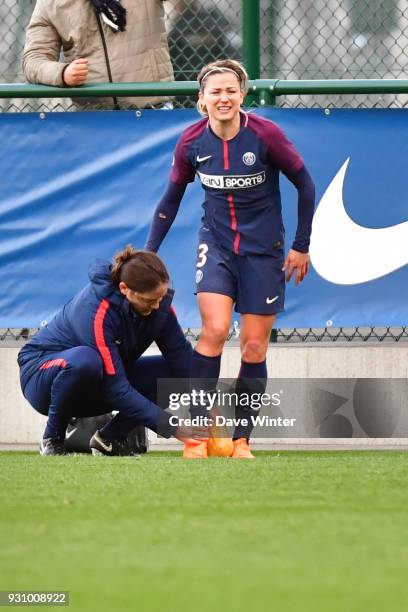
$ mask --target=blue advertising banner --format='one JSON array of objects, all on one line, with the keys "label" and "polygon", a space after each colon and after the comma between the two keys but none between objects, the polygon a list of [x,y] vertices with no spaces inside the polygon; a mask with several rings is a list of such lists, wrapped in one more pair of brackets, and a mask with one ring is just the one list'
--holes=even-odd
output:
[{"label": "blue advertising banner", "polygon": [[[0,327],[38,326],[45,321],[87,282],[87,266],[97,257],[110,258],[127,243],[143,247],[154,209],[166,187],[175,144],[181,132],[199,118],[194,110],[152,111],[137,114],[130,111],[114,112],[1,114],[0,199]],[[311,249],[312,267],[310,274],[300,286],[287,285],[286,312],[279,316],[277,327],[400,326],[408,323],[408,206],[405,186],[408,155],[407,110],[385,110],[257,109],[257,113],[278,123],[300,151],[316,184],[318,206],[313,228]],[[195,252],[203,195],[198,180],[187,189],[178,215],[159,252],[168,266],[176,292],[175,305],[182,326],[200,327],[194,294]],[[294,236],[297,218],[296,189],[282,176],[281,186],[288,248]]]}]

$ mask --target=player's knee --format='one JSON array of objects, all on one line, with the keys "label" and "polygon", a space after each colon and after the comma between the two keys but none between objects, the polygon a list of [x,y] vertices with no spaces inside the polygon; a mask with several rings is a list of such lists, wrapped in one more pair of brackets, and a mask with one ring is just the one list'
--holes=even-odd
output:
[{"label": "player's knee", "polygon": [[102,360],[98,352],[90,347],[82,346],[84,347],[77,347],[74,354],[71,355],[70,366],[81,380],[92,381],[96,382],[102,380],[103,374],[103,365]]},{"label": "player's knee", "polygon": [[222,349],[223,346],[228,337],[229,331],[229,323],[216,322],[212,322],[212,323],[204,325],[202,330],[201,337],[204,340],[215,347]]},{"label": "player's knee", "polygon": [[251,363],[260,363],[265,359],[266,355],[267,346],[264,341],[257,339],[251,339],[244,342],[242,349],[242,358],[244,362]]}]

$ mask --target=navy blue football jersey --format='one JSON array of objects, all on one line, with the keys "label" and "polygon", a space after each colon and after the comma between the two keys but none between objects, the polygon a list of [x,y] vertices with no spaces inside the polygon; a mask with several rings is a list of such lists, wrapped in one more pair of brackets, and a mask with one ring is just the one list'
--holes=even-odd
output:
[{"label": "navy blue football jersey", "polygon": [[205,191],[203,227],[213,238],[216,243],[241,256],[250,253],[272,254],[276,248],[283,248],[284,232],[281,209],[281,198],[279,186],[279,173],[290,174],[298,172],[304,165],[303,159],[281,129],[271,121],[256,115],[241,112],[241,130],[232,140],[223,140],[214,134],[206,118],[185,129],[177,144],[171,178],[174,183],[185,184],[194,181],[197,174]]}]

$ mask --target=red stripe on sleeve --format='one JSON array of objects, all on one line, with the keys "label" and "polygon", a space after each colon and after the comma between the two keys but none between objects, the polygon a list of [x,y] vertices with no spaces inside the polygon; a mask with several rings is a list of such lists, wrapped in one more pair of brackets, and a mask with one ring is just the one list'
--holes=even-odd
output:
[{"label": "red stripe on sleeve", "polygon": [[52,360],[43,363],[40,367],[39,369],[48,369],[52,367],[58,367],[65,368],[67,364],[67,363],[64,358],[60,358]]},{"label": "red stripe on sleeve", "polygon": [[101,355],[105,368],[107,374],[111,375],[115,375],[116,373],[111,354],[105,340],[104,329],[104,320],[110,305],[108,301],[104,299],[100,304],[95,315],[94,324],[94,331],[97,347]]}]

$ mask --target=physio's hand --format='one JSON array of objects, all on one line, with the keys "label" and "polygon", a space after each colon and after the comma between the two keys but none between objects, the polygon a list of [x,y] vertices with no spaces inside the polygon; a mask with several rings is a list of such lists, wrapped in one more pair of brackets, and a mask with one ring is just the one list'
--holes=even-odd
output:
[{"label": "physio's hand", "polygon": [[282,271],[286,272],[286,282],[289,282],[294,272],[296,271],[295,285],[297,285],[301,283],[308,272],[309,266],[309,253],[303,253],[290,249],[286,258]]},{"label": "physio's hand", "polygon": [[88,60],[84,58],[79,58],[72,61],[65,70],[63,76],[64,82],[69,86],[79,86],[85,83],[87,79],[88,75]]},{"label": "physio's hand", "polygon": [[200,440],[201,439],[203,440],[209,438],[209,427],[198,427],[194,426],[179,425],[176,432],[175,437],[179,440],[183,442],[187,440],[192,438]]}]

